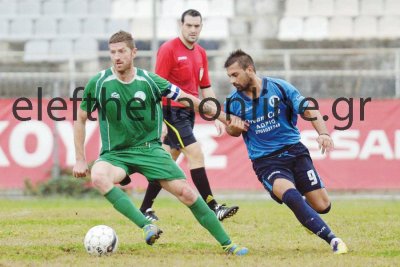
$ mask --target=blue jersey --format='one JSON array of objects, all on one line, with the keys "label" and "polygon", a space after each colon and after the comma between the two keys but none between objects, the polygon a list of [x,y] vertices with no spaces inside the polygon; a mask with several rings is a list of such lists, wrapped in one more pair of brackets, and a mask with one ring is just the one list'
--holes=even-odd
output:
[{"label": "blue jersey", "polygon": [[257,99],[252,99],[240,92],[236,91],[230,94],[225,103],[225,110],[226,112],[240,117],[249,123],[249,128],[247,132],[243,132],[242,136],[247,147],[249,158],[253,160],[268,155],[288,145],[295,144],[300,141],[300,132],[296,126],[298,114],[302,114],[308,103],[295,87],[284,80],[266,77],[262,79],[262,86],[260,95]]}]

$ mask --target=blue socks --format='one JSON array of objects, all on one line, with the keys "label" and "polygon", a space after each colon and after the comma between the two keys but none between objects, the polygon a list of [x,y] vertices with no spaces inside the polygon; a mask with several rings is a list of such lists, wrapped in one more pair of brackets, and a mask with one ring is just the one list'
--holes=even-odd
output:
[{"label": "blue socks", "polygon": [[318,236],[323,239],[329,244],[332,239],[336,237],[325,222],[321,218],[314,209],[311,208],[305,201],[297,190],[293,188],[291,188],[284,193],[282,197],[282,201],[290,208],[300,222],[304,226]]}]

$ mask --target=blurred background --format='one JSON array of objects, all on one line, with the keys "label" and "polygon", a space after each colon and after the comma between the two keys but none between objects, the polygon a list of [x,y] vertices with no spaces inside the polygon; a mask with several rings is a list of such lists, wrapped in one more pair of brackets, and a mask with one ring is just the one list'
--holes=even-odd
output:
[{"label": "blurred background", "polygon": [[[161,43],[178,35],[180,15],[188,8],[197,9],[203,16],[203,27],[199,43],[207,50],[212,84],[219,100],[223,101],[231,89],[223,65],[230,51],[240,48],[253,56],[259,74],[283,78],[291,82],[306,96],[331,100],[340,97],[352,98],[371,97],[378,102],[380,110],[371,106],[365,123],[360,122],[344,136],[338,137],[339,156],[322,158],[316,163],[324,169],[325,163],[331,169],[338,165],[343,173],[338,180],[328,181],[336,189],[374,189],[378,178],[381,183],[378,189],[400,189],[400,182],[393,172],[399,170],[400,150],[400,129],[398,119],[400,91],[400,1],[395,0],[154,0],[0,0],[0,94],[2,99],[0,132],[1,136],[0,165],[2,169],[0,188],[20,188],[25,177],[37,181],[53,175],[58,176],[63,168],[70,167],[73,163],[71,124],[56,123],[49,120],[24,122],[16,121],[10,110],[17,97],[25,96],[35,101],[40,86],[46,99],[58,96],[68,98],[76,87],[85,86],[88,79],[99,71],[110,66],[107,41],[111,34],[121,29],[132,33],[139,51],[135,66],[153,71],[156,52]],[[237,143],[230,143],[224,139],[217,141],[210,135],[198,133],[206,138],[205,150],[225,156],[211,161],[216,171],[225,171],[229,164],[232,147],[240,146],[241,150],[234,162],[246,160],[244,148]],[[350,180],[354,175],[354,170],[360,171],[359,179],[367,179],[370,186]],[[245,173],[253,177],[252,169],[248,166],[240,174],[242,178]],[[376,177],[377,168],[384,169],[382,176]],[[261,188],[255,178],[251,178],[255,181],[251,188]],[[95,159],[98,148],[98,141],[91,159]],[[223,143],[231,145],[224,150],[219,150]],[[226,180],[219,188],[227,188],[223,184],[235,184]],[[236,186],[248,185],[245,180]],[[205,126],[200,131],[212,131]],[[48,126],[46,131],[42,123]]]}]

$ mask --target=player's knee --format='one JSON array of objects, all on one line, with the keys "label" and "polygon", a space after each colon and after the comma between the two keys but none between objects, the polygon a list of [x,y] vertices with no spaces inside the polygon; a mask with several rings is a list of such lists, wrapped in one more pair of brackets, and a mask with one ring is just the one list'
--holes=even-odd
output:
[{"label": "player's knee", "polygon": [[105,193],[110,189],[110,185],[112,188],[112,182],[110,182],[105,174],[98,172],[92,172],[91,175],[91,180],[93,185],[99,190],[103,193]]},{"label": "player's knee", "polygon": [[313,207],[315,210],[316,211],[320,214],[325,214],[329,212],[331,208],[331,204],[329,200],[324,200],[319,202],[314,206],[316,207]]},{"label": "player's knee", "polygon": [[193,204],[196,201],[197,197],[196,193],[193,190],[189,185],[185,185],[187,186],[182,187],[179,195],[180,199],[184,204],[189,205]]}]

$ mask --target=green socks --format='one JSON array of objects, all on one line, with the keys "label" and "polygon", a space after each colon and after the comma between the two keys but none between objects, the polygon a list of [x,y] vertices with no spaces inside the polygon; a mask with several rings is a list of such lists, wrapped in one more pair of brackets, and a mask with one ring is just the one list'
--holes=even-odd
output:
[{"label": "green socks", "polygon": [[195,217],[202,226],[207,229],[216,240],[222,245],[227,245],[231,242],[229,237],[223,228],[222,225],[216,216],[201,197],[198,197],[196,201],[193,205],[189,207]]},{"label": "green socks", "polygon": [[140,211],[135,207],[133,203],[130,199],[120,188],[114,187],[111,190],[104,195],[107,200],[112,204],[114,208],[133,222],[139,227],[141,228],[146,225],[150,223]]}]

